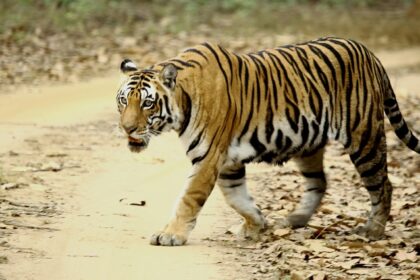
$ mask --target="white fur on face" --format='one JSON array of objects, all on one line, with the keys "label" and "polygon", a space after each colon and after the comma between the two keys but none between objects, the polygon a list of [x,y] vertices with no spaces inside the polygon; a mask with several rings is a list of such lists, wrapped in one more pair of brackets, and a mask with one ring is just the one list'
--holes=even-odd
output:
[{"label": "white fur on face", "polygon": [[156,98],[156,88],[153,86],[149,86],[151,87],[143,88],[141,90],[141,99],[144,100],[149,99],[154,101]]}]

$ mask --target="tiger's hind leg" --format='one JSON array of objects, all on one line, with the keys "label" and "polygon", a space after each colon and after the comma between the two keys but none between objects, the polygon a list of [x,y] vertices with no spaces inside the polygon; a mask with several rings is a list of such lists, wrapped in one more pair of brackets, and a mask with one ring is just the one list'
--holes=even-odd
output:
[{"label": "tiger's hind leg", "polygon": [[323,168],[323,161],[324,149],[322,148],[313,155],[306,157],[296,158],[295,161],[302,174],[306,179],[305,191],[303,194],[298,206],[288,217],[288,221],[291,226],[295,228],[305,226],[318,207],[325,193],[327,184]]},{"label": "tiger's hind leg", "polygon": [[245,172],[245,166],[241,165],[240,166],[228,167],[223,168],[219,174],[217,182],[229,206],[230,206],[243,217],[244,221],[239,230],[238,235],[242,237],[249,238],[256,240],[259,238],[259,232],[265,228],[265,220],[261,212],[255,204],[253,198],[248,193],[246,185]]},{"label": "tiger's hind leg", "polygon": [[[387,171],[387,163],[386,140],[382,122],[375,135],[371,135],[370,139],[366,141],[366,145],[361,145],[350,154],[350,157],[360,175],[363,182],[370,195],[371,205],[371,211],[367,222],[364,227],[357,229],[357,232],[364,235],[371,240],[376,240],[381,238],[384,232],[386,223],[388,219],[391,207],[392,191],[392,186],[388,178]],[[364,136],[363,134],[362,141]]]}]

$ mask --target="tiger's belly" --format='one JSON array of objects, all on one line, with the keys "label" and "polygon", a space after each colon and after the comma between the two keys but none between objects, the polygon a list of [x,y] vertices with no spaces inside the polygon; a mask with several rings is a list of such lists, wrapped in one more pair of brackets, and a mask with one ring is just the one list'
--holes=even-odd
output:
[{"label": "tiger's belly", "polygon": [[264,162],[272,164],[282,164],[298,154],[295,146],[291,139],[284,143],[283,148],[279,148],[277,145],[269,143],[263,143],[259,142],[257,145],[254,141],[244,139],[240,141],[236,137],[231,143],[228,149],[226,162],[224,163],[227,165],[233,165],[241,163],[243,164],[253,162]]},{"label": "tiger's belly", "polygon": [[272,164],[282,164],[287,161],[294,156],[294,153],[291,153],[291,151],[283,153],[277,149],[272,149],[266,150],[262,152],[258,152],[250,143],[242,143],[238,144],[234,144],[229,147],[228,153],[228,157],[226,161],[226,165],[232,165],[240,163],[244,164],[252,162],[264,162]]},{"label": "tiger's belly", "polygon": [[233,137],[227,151],[227,157],[225,163],[227,165],[243,164],[253,162],[264,162],[272,164],[282,164],[294,157],[309,156],[321,148],[326,144],[328,138],[327,134],[322,131],[319,126],[312,125],[310,129],[305,132],[301,129],[295,132],[283,122],[274,127],[268,135],[266,125],[261,125],[241,136]]}]

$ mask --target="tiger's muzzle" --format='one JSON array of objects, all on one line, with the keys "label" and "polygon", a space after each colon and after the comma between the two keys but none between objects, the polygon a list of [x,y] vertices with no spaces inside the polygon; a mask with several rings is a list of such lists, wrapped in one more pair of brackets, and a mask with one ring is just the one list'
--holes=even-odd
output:
[{"label": "tiger's muzzle", "polygon": [[149,140],[149,138],[147,137],[138,137],[134,138],[130,136],[128,136],[128,147],[132,153],[133,152],[138,153],[142,151],[147,148]]}]

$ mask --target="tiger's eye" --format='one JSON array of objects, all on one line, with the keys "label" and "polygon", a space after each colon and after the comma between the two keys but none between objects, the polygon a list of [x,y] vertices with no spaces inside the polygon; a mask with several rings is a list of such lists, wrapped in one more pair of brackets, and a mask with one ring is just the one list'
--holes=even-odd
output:
[{"label": "tiger's eye", "polygon": [[149,108],[153,107],[154,104],[153,101],[149,100],[145,100],[143,103],[143,107],[145,108]]}]

